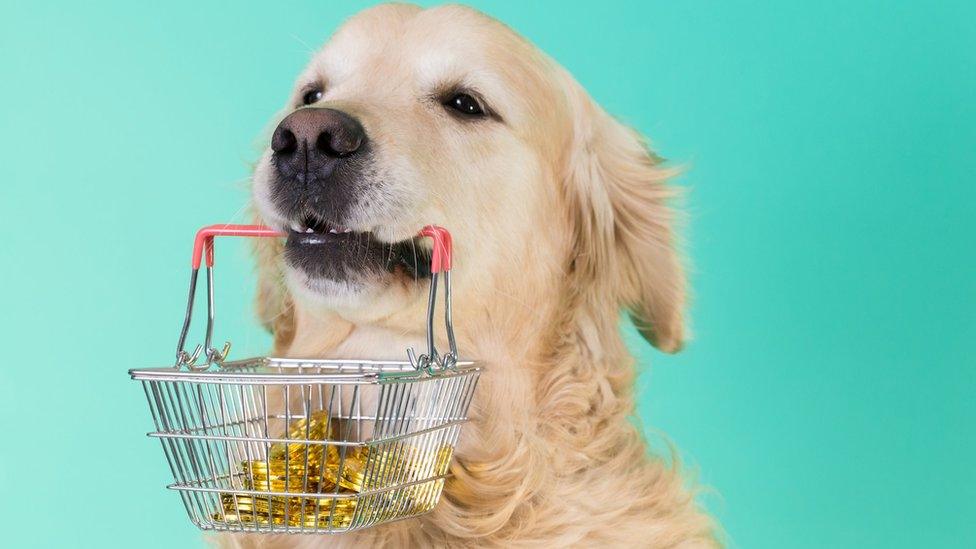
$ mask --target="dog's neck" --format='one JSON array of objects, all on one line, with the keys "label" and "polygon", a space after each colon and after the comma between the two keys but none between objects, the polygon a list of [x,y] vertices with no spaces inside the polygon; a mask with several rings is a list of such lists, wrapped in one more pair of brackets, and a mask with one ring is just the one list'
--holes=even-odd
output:
[{"label": "dog's neck", "polygon": [[[530,525],[538,539],[556,539],[568,530],[585,537],[563,540],[570,545],[584,539],[609,543],[637,539],[652,521],[666,519],[683,531],[676,537],[709,538],[710,522],[698,512],[675,471],[649,456],[639,431],[629,419],[633,412],[632,388],[634,368],[616,326],[619,317],[603,303],[569,303],[564,299],[554,299],[552,308],[529,317],[461,309],[456,319],[463,328],[458,334],[463,355],[480,359],[484,371],[471,410],[472,422],[464,429],[441,504],[423,518],[367,530],[347,539],[352,544],[456,544],[479,539],[518,539]],[[424,335],[373,325],[357,325],[331,314],[311,314],[296,310],[298,331],[281,353],[286,356],[389,359],[404,360],[406,348],[425,349]],[[601,515],[630,518],[625,527],[614,532],[600,531]],[[567,529],[567,524],[593,524],[590,534],[583,528]],[[592,506],[597,499],[606,502],[599,508]],[[662,532],[660,542],[674,533]]]},{"label": "dog's neck", "polygon": [[[471,411],[472,425],[464,430],[456,455],[464,470],[482,470],[488,463],[511,460],[513,452],[522,455],[520,467],[547,468],[553,449],[582,448],[599,439],[598,424],[606,433],[616,429],[633,430],[626,418],[633,409],[630,392],[634,371],[615,327],[597,326],[593,318],[618,318],[605,312],[589,314],[556,299],[557,307],[531,315],[493,311],[478,315],[462,308],[457,316],[462,357],[477,359],[484,372]],[[355,324],[335,314],[296,310],[298,329],[287,348],[279,350],[283,357],[406,360],[406,349],[426,350],[425,334],[400,330],[374,324]],[[611,457],[603,453],[591,455],[590,467]]]},{"label": "dog's neck", "polygon": [[363,324],[356,324],[332,313],[314,313],[298,308],[295,313],[297,330],[287,345],[276,348],[276,354],[288,357],[349,359],[406,360],[406,348],[423,349],[424,339],[421,334],[407,334],[377,325]]}]

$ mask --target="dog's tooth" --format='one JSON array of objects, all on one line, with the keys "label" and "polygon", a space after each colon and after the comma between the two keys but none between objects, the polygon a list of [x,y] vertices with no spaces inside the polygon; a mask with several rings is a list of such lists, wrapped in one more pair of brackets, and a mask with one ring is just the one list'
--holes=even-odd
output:
[{"label": "dog's tooth", "polygon": [[311,228],[306,228],[305,231],[305,233],[314,233],[313,229]]},{"label": "dog's tooth", "polygon": [[332,234],[339,234],[339,233],[336,229],[332,228],[328,231]]},{"label": "dog's tooth", "polygon": [[343,230],[343,233],[348,233],[352,232],[352,230],[348,228],[347,228]]}]

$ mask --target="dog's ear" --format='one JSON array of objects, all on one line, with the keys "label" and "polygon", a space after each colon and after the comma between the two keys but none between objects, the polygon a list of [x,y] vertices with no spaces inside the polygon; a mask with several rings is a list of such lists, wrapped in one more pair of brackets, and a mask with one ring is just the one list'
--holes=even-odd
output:
[{"label": "dog's ear", "polygon": [[[295,316],[293,304],[285,286],[279,260],[283,255],[283,244],[279,238],[253,238],[254,251],[257,267],[258,283],[255,298],[256,309],[260,322],[273,334],[275,351],[279,353],[285,350],[294,338],[295,332]],[[260,224],[262,220],[256,220]]]},{"label": "dog's ear", "polygon": [[676,248],[672,227],[676,215],[669,205],[676,191],[666,183],[675,172],[661,167],[659,158],[651,152],[642,137],[610,116],[567,74],[570,106],[575,114],[565,180],[573,214],[575,257],[573,261],[573,273],[586,278],[588,283],[602,289],[601,296],[610,298],[628,309],[642,335],[655,346],[664,352],[675,352],[681,349],[684,338],[685,275]]}]

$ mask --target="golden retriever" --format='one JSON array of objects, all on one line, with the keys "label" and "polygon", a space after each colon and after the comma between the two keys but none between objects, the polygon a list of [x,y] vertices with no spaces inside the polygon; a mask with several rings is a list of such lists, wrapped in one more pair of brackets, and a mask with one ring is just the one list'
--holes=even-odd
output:
[{"label": "golden retriever", "polygon": [[481,360],[485,369],[442,501],[431,514],[338,536],[216,535],[219,544],[242,547],[316,547],[329,545],[458,546],[609,546],[693,547],[717,545],[717,525],[699,509],[678,472],[650,452],[632,421],[635,368],[619,333],[619,310],[626,307],[650,343],[670,353],[682,348],[685,281],[672,230],[668,175],[641,137],[606,114],[562,68],[506,26],[474,10],[454,5],[431,9],[393,3],[366,10],[343,25],[303,71],[253,174],[253,198],[258,221],[290,232],[286,243],[265,241],[258,244],[260,316],[273,333],[278,356],[403,359],[406,347],[423,348],[427,284],[423,250],[413,237],[426,223],[450,229],[455,241],[454,312],[462,357]]}]

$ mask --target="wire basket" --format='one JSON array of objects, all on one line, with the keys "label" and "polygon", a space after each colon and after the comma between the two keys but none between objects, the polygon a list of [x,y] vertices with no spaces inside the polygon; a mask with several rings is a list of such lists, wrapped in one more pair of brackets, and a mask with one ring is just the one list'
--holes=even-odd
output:
[{"label": "wire basket", "polygon": [[[433,238],[432,273],[427,315],[427,353],[419,356],[410,348],[405,361],[300,359],[261,357],[228,362],[229,343],[219,350],[211,346],[214,315],[213,284],[213,238],[224,235],[273,237],[281,234],[260,226],[217,225],[201,229],[195,241],[187,312],[179,340],[175,367],[129,370],[131,378],[142,382],[156,429],[148,436],[159,439],[175,481],[167,487],[179,493],[191,521],[203,530],[278,533],[333,533],[354,530],[429,513],[439,500],[462,424],[468,420],[467,411],[481,371],[475,363],[459,361],[451,322],[450,265],[451,238],[445,229],[430,226],[419,234]],[[208,322],[205,342],[191,353],[183,349],[191,320],[197,275],[205,253],[207,268]],[[444,277],[445,319],[450,350],[441,356],[434,345],[434,311],[438,279]]]}]

